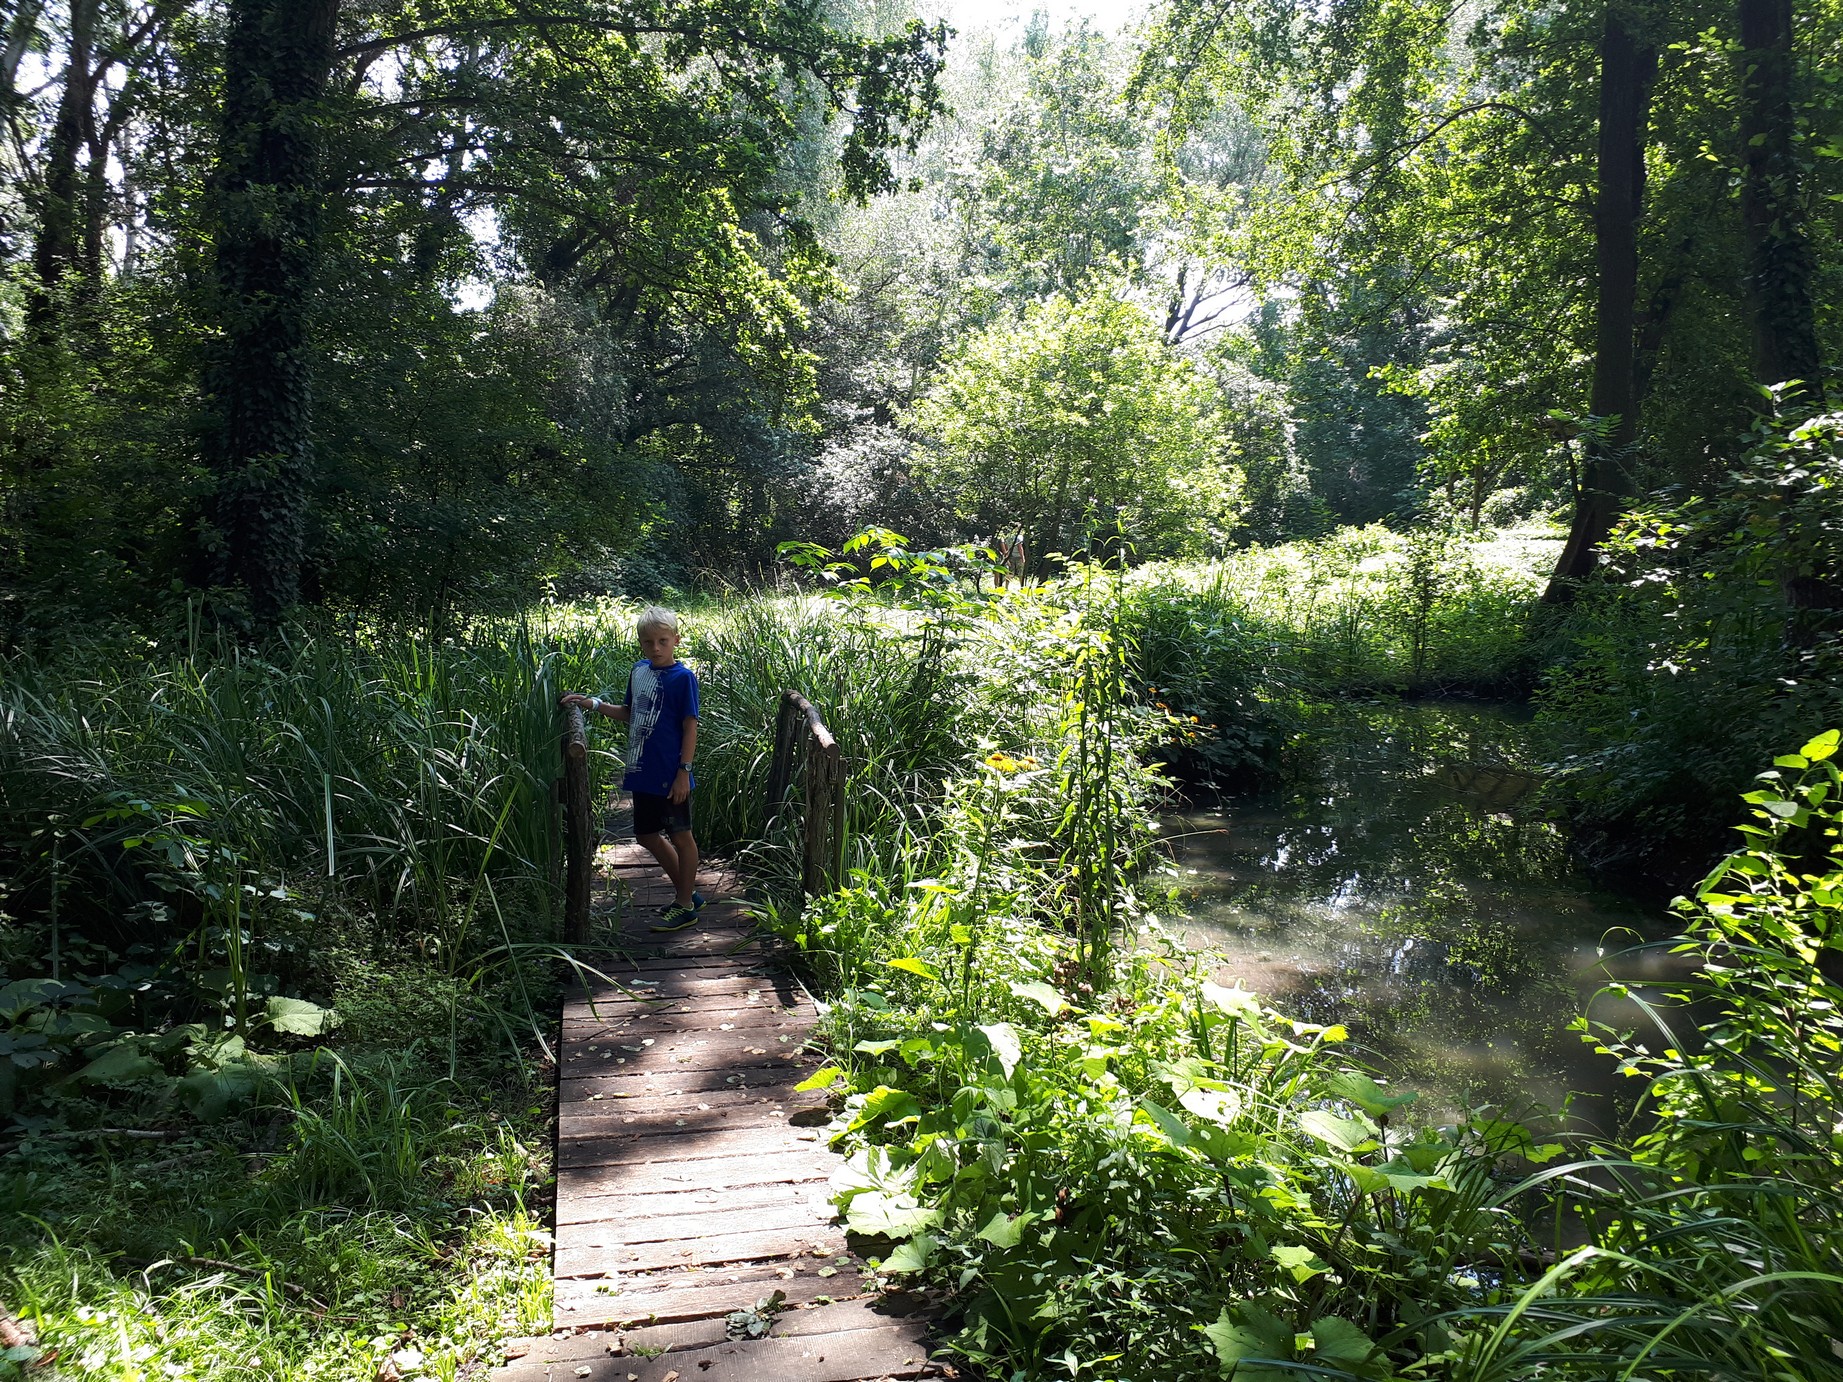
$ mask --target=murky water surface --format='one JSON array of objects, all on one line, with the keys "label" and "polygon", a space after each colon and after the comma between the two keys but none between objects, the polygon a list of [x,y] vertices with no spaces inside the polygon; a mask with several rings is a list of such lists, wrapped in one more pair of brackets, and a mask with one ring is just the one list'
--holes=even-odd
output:
[{"label": "murky water surface", "polygon": [[[1578,1094],[1577,1119],[1602,1125],[1612,1112],[1601,1100],[1617,1077],[1567,1026],[1610,976],[1643,982],[1677,972],[1681,962],[1656,951],[1613,958],[1618,951],[1671,930],[1663,909],[1598,890],[1570,867],[1561,834],[1526,807],[1536,771],[1526,713],[1470,703],[1346,704],[1325,710],[1312,725],[1281,791],[1167,819],[1188,919],[1175,923],[1193,947],[1218,952],[1224,972],[1299,1018],[1344,1024],[1394,1080],[1421,1088],[1443,1110],[1481,1101],[1560,1108]],[[1600,999],[1594,1014],[1637,1024],[1636,1006]]]}]

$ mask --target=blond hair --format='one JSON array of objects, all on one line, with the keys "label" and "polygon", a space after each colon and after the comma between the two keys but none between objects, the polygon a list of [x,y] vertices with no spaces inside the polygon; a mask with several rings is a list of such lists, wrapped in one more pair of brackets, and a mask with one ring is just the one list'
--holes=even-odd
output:
[{"label": "blond hair", "polygon": [[663,628],[677,634],[680,630],[679,616],[669,608],[658,605],[649,605],[639,613],[636,623],[636,633],[642,636],[650,629]]}]

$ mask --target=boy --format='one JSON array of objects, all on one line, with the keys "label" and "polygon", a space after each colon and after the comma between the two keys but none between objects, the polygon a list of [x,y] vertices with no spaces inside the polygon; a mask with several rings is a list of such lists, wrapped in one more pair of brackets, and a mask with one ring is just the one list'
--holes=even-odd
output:
[{"label": "boy", "polygon": [[563,696],[562,703],[582,706],[586,713],[630,723],[624,787],[632,793],[636,838],[658,861],[675,888],[675,899],[652,929],[669,932],[690,925],[706,900],[694,889],[700,854],[692,833],[690,799],[699,714],[699,691],[695,673],[675,657],[680,640],[677,614],[661,606],[649,606],[638,616],[637,633],[644,657],[631,668],[622,704],[576,693]]}]

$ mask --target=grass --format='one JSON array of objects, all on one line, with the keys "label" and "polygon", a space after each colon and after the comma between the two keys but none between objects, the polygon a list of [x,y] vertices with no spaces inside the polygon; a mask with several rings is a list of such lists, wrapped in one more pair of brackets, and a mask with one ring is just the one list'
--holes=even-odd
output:
[{"label": "grass", "polygon": [[303,631],[259,654],[216,639],[195,622],[162,639],[76,639],[51,661],[13,661],[0,679],[0,843],[9,883],[0,903],[0,1077],[7,1126],[0,1169],[13,1204],[0,1245],[0,1296],[66,1371],[96,1376],[374,1377],[385,1354],[414,1346],[425,1376],[452,1376],[498,1337],[547,1324],[545,1042],[556,986],[543,948],[556,923],[557,842],[547,791],[556,770],[554,694],[597,655],[586,642],[538,647],[529,624],[498,625],[443,644]]},{"label": "grass", "polygon": [[1402,533],[1374,525],[1341,530],[1321,539],[1250,549],[1211,564],[1146,565],[1132,579],[1129,617],[1137,631],[1133,674],[1154,699],[1208,730],[1163,752],[1163,761],[1179,779],[1234,788],[1272,772],[1284,743],[1300,728],[1302,704],[1340,696],[1465,694],[1524,695],[1535,683],[1543,650],[1530,639],[1531,617],[1560,540],[1543,527],[1478,538],[1433,531]]},{"label": "grass", "polygon": [[213,1376],[374,1379],[385,1356],[408,1347],[421,1356],[420,1376],[450,1378],[505,1336],[535,1332],[549,1325],[548,1236],[543,1223],[547,1179],[548,1101],[496,1070],[478,1069],[462,1088],[403,1029],[384,1034],[374,1022],[372,1041],[300,1053],[281,1062],[241,1112],[212,1125],[164,1116],[156,1100],[116,1093],[103,1128],[126,1116],[171,1134],[158,1144],[103,1135],[74,1141],[38,1124],[6,1153],[3,1189],[10,1211],[0,1251],[4,1302],[32,1331],[42,1356],[67,1374],[107,1379]]}]

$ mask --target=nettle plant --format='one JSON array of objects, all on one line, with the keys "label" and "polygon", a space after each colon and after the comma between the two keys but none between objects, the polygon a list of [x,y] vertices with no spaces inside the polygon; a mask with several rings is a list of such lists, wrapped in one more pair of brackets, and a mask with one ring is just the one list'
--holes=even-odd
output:
[{"label": "nettle plant", "polygon": [[1290,1020],[1245,991],[1215,986],[1193,959],[1136,953],[1111,991],[1079,1003],[1047,980],[1011,980],[1005,998],[969,1015],[956,1003],[954,976],[907,956],[888,963],[912,978],[842,995],[832,1016],[856,1075],[832,1134],[853,1152],[833,1186],[852,1230],[897,1240],[878,1267],[885,1277],[923,1276],[955,1291],[965,1322],[953,1345],[968,1358],[1016,1377],[1172,1378],[1391,1377],[1405,1364],[1456,1345],[1453,1310],[1503,1292],[1505,1278],[1539,1251],[1504,1196],[1530,1164],[1556,1156],[1524,1127],[1483,1113],[1454,1126],[1417,1128],[1404,1120],[1413,1093],[1389,1089],[1348,1062],[1344,1029]]}]

